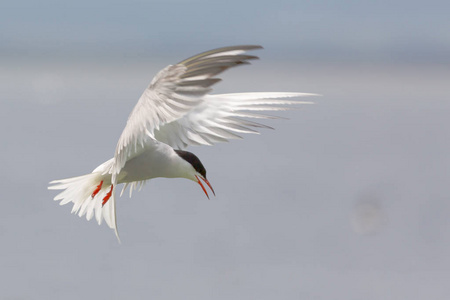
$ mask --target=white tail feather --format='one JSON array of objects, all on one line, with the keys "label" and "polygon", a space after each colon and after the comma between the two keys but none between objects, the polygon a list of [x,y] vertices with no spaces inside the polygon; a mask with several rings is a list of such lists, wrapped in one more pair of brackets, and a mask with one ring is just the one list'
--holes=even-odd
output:
[{"label": "white tail feather", "polygon": [[[110,199],[102,206],[103,200],[111,189],[111,175],[100,172],[96,172],[85,175],[66,179],[52,181],[47,189],[56,190],[64,190],[53,199],[59,202],[61,199],[60,206],[72,202],[73,206],[71,212],[82,218],[85,214],[87,220],[91,220],[94,215],[99,225],[105,220],[105,223],[111,228],[115,230],[116,235],[120,243],[117,227],[115,209],[115,189],[112,190]],[[97,187],[102,181],[101,189],[92,197],[93,194]]]}]

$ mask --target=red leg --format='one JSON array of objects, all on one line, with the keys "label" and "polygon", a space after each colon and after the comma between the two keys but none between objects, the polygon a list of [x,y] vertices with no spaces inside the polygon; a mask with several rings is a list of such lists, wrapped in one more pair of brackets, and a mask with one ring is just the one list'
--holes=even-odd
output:
[{"label": "red leg", "polygon": [[112,194],[113,189],[113,185],[112,184],[110,190],[103,199],[102,206],[104,206],[110,198]]},{"label": "red leg", "polygon": [[94,198],[98,193],[101,189],[103,182],[102,180],[100,183],[96,188],[92,194],[91,197]]}]

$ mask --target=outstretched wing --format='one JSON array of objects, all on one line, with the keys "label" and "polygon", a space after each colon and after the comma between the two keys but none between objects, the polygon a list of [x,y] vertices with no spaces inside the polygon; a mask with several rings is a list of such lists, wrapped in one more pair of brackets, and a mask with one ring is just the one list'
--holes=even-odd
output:
[{"label": "outstretched wing", "polygon": [[260,123],[248,119],[274,119],[279,117],[264,114],[265,111],[276,111],[289,110],[293,105],[300,104],[309,104],[313,102],[283,100],[289,98],[307,96],[313,96],[316,94],[298,93],[267,92],[269,93],[245,93],[210,95],[205,96],[204,101],[186,114],[181,118],[173,121],[162,126],[154,131],[155,138],[175,148],[182,149],[190,145],[212,145],[219,142],[225,142],[231,139],[241,138],[240,133],[258,133],[257,129],[262,128],[271,128]]},{"label": "outstretched wing", "polygon": [[138,155],[155,142],[155,131],[159,130],[162,126],[180,119],[205,102],[204,96],[211,91],[211,86],[221,80],[213,77],[231,67],[243,64],[248,64],[248,60],[257,59],[257,57],[243,54],[247,51],[262,48],[261,46],[245,45],[221,48],[202,53],[187,59],[175,65],[170,65],[158,73],[144,92],[128,118],[127,124],[118,141],[114,158],[114,162],[110,171],[113,176],[113,183],[115,177],[129,159]]}]

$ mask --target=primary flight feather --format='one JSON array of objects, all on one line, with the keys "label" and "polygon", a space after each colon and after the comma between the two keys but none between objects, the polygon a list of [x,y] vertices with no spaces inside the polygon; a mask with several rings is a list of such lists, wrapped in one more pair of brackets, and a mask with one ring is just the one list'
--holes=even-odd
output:
[{"label": "primary flight feather", "polygon": [[215,76],[230,68],[238,65],[247,64],[258,57],[246,54],[247,51],[258,49],[262,46],[244,45],[221,48],[201,53],[174,65],[169,65],[158,73],[145,90],[132,111],[118,142],[113,158],[103,163],[87,175],[50,182],[49,189],[64,190],[53,199],[60,200],[62,205],[73,202],[72,212],[90,219],[94,217],[100,225],[103,219],[115,232],[118,239],[115,204],[115,189],[118,184],[125,183],[121,194],[130,184],[130,193],[147,180],[158,177],[174,178],[181,177],[198,182],[209,199],[208,194],[201,180],[215,193],[206,177],[206,170],[195,154],[182,150],[191,145],[209,145],[238,138],[243,133],[258,133],[256,129],[269,127],[248,119],[266,119],[277,118],[263,113],[267,111],[289,110],[288,105],[311,103],[284,99],[290,98],[316,95],[308,93],[272,92],[223,94],[210,95],[213,85],[221,80]]}]

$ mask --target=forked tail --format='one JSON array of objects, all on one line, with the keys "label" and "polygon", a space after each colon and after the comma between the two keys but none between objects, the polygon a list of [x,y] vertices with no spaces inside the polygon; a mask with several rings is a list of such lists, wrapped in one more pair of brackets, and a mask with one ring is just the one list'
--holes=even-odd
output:
[{"label": "forked tail", "polygon": [[100,172],[95,172],[81,176],[59,180],[52,181],[47,189],[56,190],[63,190],[53,200],[60,201],[60,205],[64,205],[73,201],[73,207],[71,212],[82,218],[85,214],[87,220],[93,219],[94,214],[99,226],[104,218],[108,226],[114,230],[117,237],[120,243],[117,227],[115,208],[115,188],[111,183],[111,175]]}]

